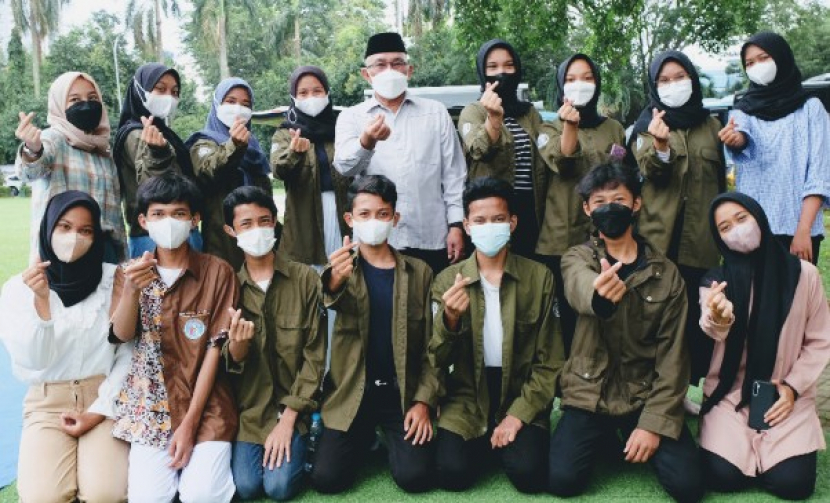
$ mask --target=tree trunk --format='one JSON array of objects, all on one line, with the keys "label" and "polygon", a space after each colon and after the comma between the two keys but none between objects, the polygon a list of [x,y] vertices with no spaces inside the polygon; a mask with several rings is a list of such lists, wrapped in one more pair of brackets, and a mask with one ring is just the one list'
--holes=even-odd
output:
[{"label": "tree trunk", "polygon": [[231,77],[228,63],[227,48],[226,19],[225,4],[224,0],[220,0],[220,12],[217,20],[218,26],[217,25],[219,40],[219,57],[220,75],[221,79],[225,79]]},{"label": "tree trunk", "polygon": [[155,17],[157,53],[158,61],[160,63],[164,63],[164,50],[162,32],[162,14],[161,9],[160,0],[155,0],[154,4],[155,12]]},{"label": "tree trunk", "polygon": [[294,26],[295,50],[295,54],[297,61],[298,66],[301,62],[301,39],[300,28],[299,6],[299,2],[296,14],[295,12]]},{"label": "tree trunk", "polygon": [[42,61],[42,41],[38,33],[38,25],[33,22],[33,19],[30,23],[30,30],[32,42],[33,57],[32,60],[32,70],[34,93],[35,99],[40,98],[41,84],[41,79],[40,77]]}]

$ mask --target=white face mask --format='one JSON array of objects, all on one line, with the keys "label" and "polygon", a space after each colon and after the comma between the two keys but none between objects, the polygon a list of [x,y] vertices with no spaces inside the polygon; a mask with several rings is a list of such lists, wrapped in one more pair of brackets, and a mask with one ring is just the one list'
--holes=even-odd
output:
[{"label": "white face mask", "polygon": [[593,83],[584,81],[576,80],[576,81],[565,83],[563,89],[564,97],[572,102],[574,106],[580,107],[586,105],[593,97],[597,86]]},{"label": "white face mask", "polygon": [[661,102],[667,106],[673,108],[677,108],[682,106],[688,102],[693,92],[693,87],[691,79],[685,79],[680,81],[671,83],[658,87],[658,94]]},{"label": "white face mask", "polygon": [[371,83],[374,91],[383,98],[390,100],[397,98],[405,92],[408,86],[408,80],[406,75],[390,68],[378,74],[371,78]]},{"label": "white face mask", "polygon": [[273,247],[276,242],[274,227],[258,227],[240,233],[236,235],[237,244],[245,253],[254,257],[261,257],[272,251]]},{"label": "white face mask", "polygon": [[166,217],[159,220],[152,221],[148,220],[146,222],[148,233],[157,246],[166,249],[178,249],[188,238],[192,228],[192,220],[180,220],[170,217]]},{"label": "white face mask", "polygon": [[65,263],[70,263],[77,260],[88,252],[94,242],[91,237],[82,236],[76,232],[62,233],[54,232],[51,239],[51,245],[54,252],[58,259]]},{"label": "white face mask", "polygon": [[324,96],[322,97],[312,97],[300,99],[295,99],[295,107],[308,116],[315,117],[321,113],[329,104],[329,96]]},{"label": "white face mask", "polygon": [[237,118],[243,119],[246,124],[249,122],[252,116],[252,110],[249,108],[239,104],[231,104],[223,103],[217,107],[216,111],[217,119],[229,128],[232,127]]},{"label": "white face mask", "polygon": [[767,85],[774,81],[777,74],[777,66],[774,60],[770,58],[768,61],[757,63],[746,70],[747,77],[754,83],[763,86]]},{"label": "white face mask", "polygon": [[175,114],[180,99],[168,94],[161,95],[146,91],[136,80],[135,83],[136,87],[145,94],[145,98],[142,102],[145,108],[155,117],[162,119],[172,120],[172,118]]},{"label": "white face mask", "polygon": [[394,224],[394,220],[382,221],[375,219],[371,219],[364,221],[357,221],[353,219],[353,233],[356,241],[373,246],[379,245],[387,240],[392,230]]}]

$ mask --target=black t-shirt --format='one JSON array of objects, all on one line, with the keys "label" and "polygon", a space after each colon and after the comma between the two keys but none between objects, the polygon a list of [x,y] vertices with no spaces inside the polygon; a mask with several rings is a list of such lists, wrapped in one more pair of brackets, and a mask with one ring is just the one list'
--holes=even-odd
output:
[{"label": "black t-shirt", "polygon": [[393,293],[395,272],[395,268],[385,269],[374,267],[361,257],[360,264],[368,292],[370,307],[370,321],[366,363],[366,372],[367,380],[372,381],[379,380],[385,382],[390,382],[396,377],[394,363],[392,332]]},{"label": "black t-shirt", "polygon": [[[642,240],[635,237],[637,244],[637,258],[631,263],[627,264],[623,264],[617,274],[620,279],[624,281],[632,274],[638,270],[645,268],[647,264],[645,253],[645,246]],[[611,301],[601,296],[595,291],[592,300],[592,308],[595,314],[601,318],[607,319],[611,317],[617,307]],[[616,264],[619,261],[608,253],[607,258],[610,265]]]}]

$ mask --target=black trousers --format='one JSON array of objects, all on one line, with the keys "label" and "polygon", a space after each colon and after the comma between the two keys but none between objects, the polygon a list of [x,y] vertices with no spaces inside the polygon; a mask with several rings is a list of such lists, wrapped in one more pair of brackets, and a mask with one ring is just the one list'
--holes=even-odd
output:
[{"label": "black trousers", "polygon": [[809,498],[814,492],[817,473],[817,453],[814,452],[789,458],[779,463],[756,477],[748,477],[739,469],[724,458],[705,449],[701,449],[701,457],[704,475],[709,489],[718,492],[734,492],[743,490],[757,483],[762,488],[779,498],[790,500],[803,500]]},{"label": "black trousers", "polygon": [[564,283],[561,266],[561,256],[540,256],[553,275],[556,284],[555,291],[565,353],[565,358],[569,357],[573,341],[577,317],[576,313],[567,300],[565,296]]},{"label": "black trousers", "polygon": [[686,285],[688,303],[687,310],[687,318],[685,328],[685,341],[690,354],[691,368],[690,383],[696,387],[699,383],[700,379],[706,376],[709,368],[714,348],[714,340],[703,332],[699,325],[701,315],[700,298],[700,284],[707,270],[678,264],[677,267]]},{"label": "black trousers", "polygon": [[[548,488],[555,496],[566,497],[577,496],[587,489],[597,455],[602,451],[609,432],[620,432],[625,440],[636,427],[640,412],[625,416],[615,417],[592,413],[578,409],[565,408],[551,439],[549,457]],[[681,502],[697,502],[702,498],[703,492],[698,449],[685,423],[678,441],[662,436],[658,449],[649,461],[655,472],[659,482],[672,498]]]},{"label": "black trousers", "polygon": [[[817,266],[820,252],[820,247],[821,243],[824,238],[823,236],[811,236],[813,258],[812,263]],[[776,240],[784,246],[787,251],[789,251],[792,241],[794,238],[793,236],[785,235],[775,235]]]},{"label": "black trousers", "polygon": [[431,250],[415,248],[405,248],[400,250],[402,254],[422,260],[428,264],[432,270],[435,277],[449,265],[448,252],[446,248],[437,250]]},{"label": "black trousers", "polygon": [[388,458],[392,476],[397,485],[405,491],[413,493],[427,491],[432,485],[434,454],[434,441],[417,446],[412,445],[412,441],[405,441],[399,391],[394,384],[379,386],[367,383],[363,399],[350,429],[346,432],[325,428],[321,437],[316,454],[314,468],[311,474],[311,484],[321,493],[339,493],[349,488],[354,482],[358,468],[364,463],[375,438],[375,429],[378,425],[385,435]]}]

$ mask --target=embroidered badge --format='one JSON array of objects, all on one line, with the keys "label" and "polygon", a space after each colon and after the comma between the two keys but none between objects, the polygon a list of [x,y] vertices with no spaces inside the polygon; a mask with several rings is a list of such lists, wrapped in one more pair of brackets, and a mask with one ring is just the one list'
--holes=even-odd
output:
[{"label": "embroidered badge", "polygon": [[436,301],[433,301],[432,304],[432,313],[434,317],[440,309],[440,302]]},{"label": "embroidered badge", "polygon": [[280,149],[280,145],[277,143],[272,143],[270,151],[272,154],[276,152]]},{"label": "embroidered badge", "polygon": [[638,137],[637,142],[637,148],[638,150],[642,147],[643,143],[643,139],[642,137]]},{"label": "embroidered badge", "polygon": [[462,127],[462,134],[463,136],[467,136],[471,130],[471,124],[469,123],[464,123]]},{"label": "embroidered badge", "polygon": [[200,147],[198,151],[198,157],[203,158],[212,153],[213,149],[209,147]]},{"label": "embroidered badge", "polygon": [[196,340],[202,337],[205,332],[206,328],[205,324],[200,319],[196,318],[191,318],[185,323],[184,328],[184,334],[188,339],[192,340]]},{"label": "embroidered badge", "polygon": [[549,135],[545,134],[540,134],[537,140],[537,147],[540,149],[544,147],[549,141]]}]

